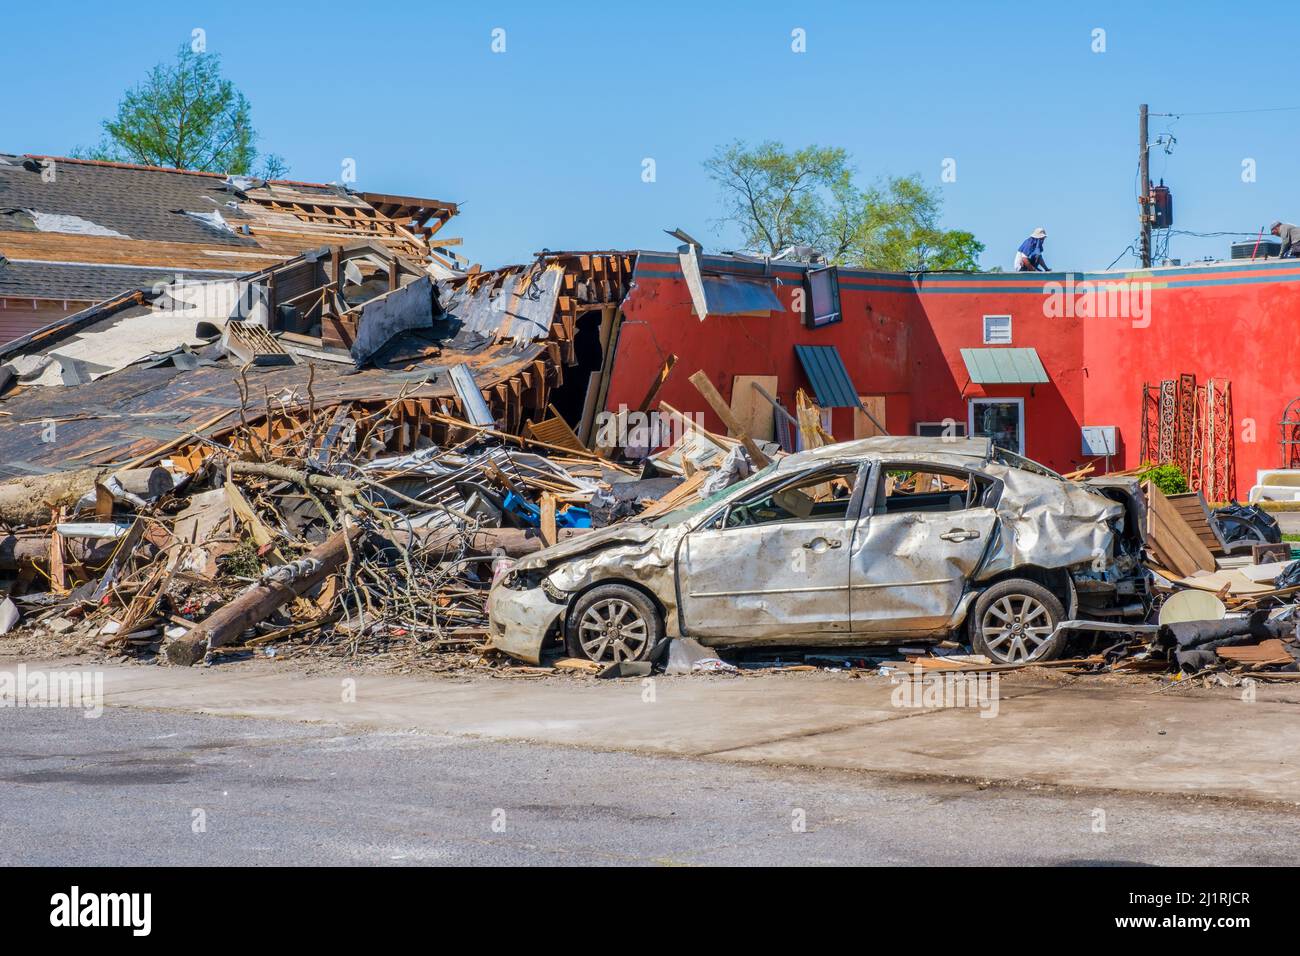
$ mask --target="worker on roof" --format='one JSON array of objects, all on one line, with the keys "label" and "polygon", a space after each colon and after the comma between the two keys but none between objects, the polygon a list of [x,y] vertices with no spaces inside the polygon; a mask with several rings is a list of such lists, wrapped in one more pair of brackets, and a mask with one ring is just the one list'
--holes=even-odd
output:
[{"label": "worker on roof", "polygon": [[1018,248],[1015,259],[1015,271],[1050,271],[1043,258],[1043,247],[1047,234],[1044,228],[1040,227],[1034,230],[1029,237]]},{"label": "worker on roof", "polygon": [[1271,234],[1280,238],[1282,242],[1280,257],[1287,257],[1300,258],[1300,226],[1275,220],[1270,227]]}]

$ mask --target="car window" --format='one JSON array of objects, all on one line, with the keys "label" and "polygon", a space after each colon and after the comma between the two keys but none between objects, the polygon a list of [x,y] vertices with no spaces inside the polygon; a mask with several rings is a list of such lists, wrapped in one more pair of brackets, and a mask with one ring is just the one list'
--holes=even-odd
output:
[{"label": "car window", "polygon": [[769,478],[777,466],[777,462],[772,462],[752,475],[705,498],[667,513],[649,522],[650,526],[660,528],[672,527],[693,516],[713,507],[723,499],[738,493],[743,488],[757,485]]},{"label": "car window", "polygon": [[926,465],[890,465],[885,468],[877,485],[875,512],[890,514],[906,512],[947,512],[960,511],[985,503],[984,499],[991,489],[991,481],[957,469],[948,470]]},{"label": "car window", "polygon": [[853,466],[819,471],[776,486],[770,486],[756,493],[733,502],[726,512],[725,527],[732,528],[793,521],[846,519],[853,492],[857,470]]}]

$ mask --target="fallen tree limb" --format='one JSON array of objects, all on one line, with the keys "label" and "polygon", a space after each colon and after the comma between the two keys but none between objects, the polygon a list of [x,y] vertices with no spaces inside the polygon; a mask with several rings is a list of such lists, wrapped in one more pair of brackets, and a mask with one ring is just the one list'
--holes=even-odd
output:
[{"label": "fallen tree limb", "polygon": [[[0,571],[15,571],[30,567],[48,568],[52,540],[50,535],[0,535]],[[68,560],[88,565],[93,568],[102,564],[112,555],[117,543],[115,539],[96,539],[68,538],[64,540]]]},{"label": "fallen tree limb", "polygon": [[93,492],[97,481],[111,473],[111,469],[89,468],[84,469],[23,477],[0,483],[0,523],[15,527],[44,525],[50,521],[51,512],[60,507],[72,509],[83,496]]},{"label": "fallen tree limb", "polygon": [[[453,528],[437,527],[438,528],[397,529],[383,532],[381,537],[398,546],[408,548],[417,547],[454,550],[458,549],[463,539],[468,538],[467,548],[474,554],[488,556],[500,548],[507,557],[521,557],[534,553],[546,546],[538,529],[500,528],[481,529],[473,532],[463,532]],[[557,531],[558,540],[563,541],[590,531],[586,528],[564,528]]]},{"label": "fallen tree limb", "polygon": [[210,615],[185,635],[167,644],[166,653],[170,663],[188,667],[202,660],[208,651],[234,642],[249,628],[264,620],[285,603],[308,592],[342,567],[347,560],[352,542],[359,536],[360,526],[350,523],[345,528],[332,535],[300,561],[272,570],[276,572],[290,568],[301,569],[301,573],[280,575],[280,580],[265,578],[247,588],[227,604]]},{"label": "fallen tree limb", "polygon": [[229,466],[232,474],[256,475],[296,483],[303,487],[312,487],[334,491],[346,495],[356,496],[363,487],[375,489],[379,494],[394,497],[409,504],[431,510],[440,510],[466,522],[474,520],[468,515],[441,502],[427,502],[407,496],[376,480],[365,478],[357,481],[301,471],[277,464],[240,461],[230,461]]},{"label": "fallen tree limb", "polygon": [[232,474],[254,475],[292,482],[304,486],[309,486],[353,495],[357,494],[361,487],[359,483],[351,480],[297,470],[278,464],[233,460],[228,463]]},{"label": "fallen tree limb", "polygon": [[[88,468],[20,478],[0,483],[0,523],[15,527],[42,525],[48,523],[52,511],[63,508],[70,513],[82,498],[95,492],[96,485],[114,476],[113,470],[106,468]],[[143,468],[117,472],[115,476],[122,491],[143,499],[154,499],[171,490],[174,482],[164,468]]]}]

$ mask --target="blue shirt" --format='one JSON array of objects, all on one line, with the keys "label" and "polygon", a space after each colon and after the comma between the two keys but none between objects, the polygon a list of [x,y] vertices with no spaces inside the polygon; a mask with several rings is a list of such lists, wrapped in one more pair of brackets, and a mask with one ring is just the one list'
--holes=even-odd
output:
[{"label": "blue shirt", "polygon": [[1030,236],[1019,247],[1018,251],[1030,259],[1041,258],[1043,251],[1044,239]]}]

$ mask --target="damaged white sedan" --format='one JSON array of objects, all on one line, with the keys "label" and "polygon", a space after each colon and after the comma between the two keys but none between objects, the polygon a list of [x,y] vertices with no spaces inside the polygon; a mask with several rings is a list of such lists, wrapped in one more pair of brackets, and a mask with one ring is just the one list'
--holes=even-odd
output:
[{"label": "damaged white sedan", "polygon": [[976,651],[1004,664],[1058,657],[1071,630],[1086,629],[1086,621],[1145,617],[1149,607],[1149,577],[1141,562],[1143,500],[1131,479],[1076,483],[980,439],[950,440],[883,436],[792,454],[705,500],[646,523],[629,521],[577,536],[519,561],[492,589],[488,604],[492,647],[534,664],[548,641],[563,642],[569,654],[601,662],[652,659],[666,638],[686,635],[710,646],[861,646],[959,637],[969,639]]}]

